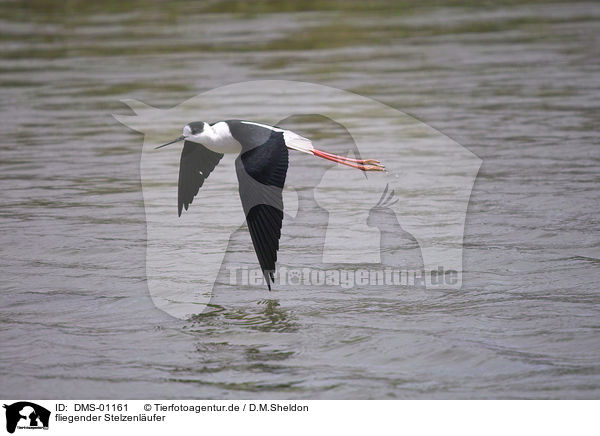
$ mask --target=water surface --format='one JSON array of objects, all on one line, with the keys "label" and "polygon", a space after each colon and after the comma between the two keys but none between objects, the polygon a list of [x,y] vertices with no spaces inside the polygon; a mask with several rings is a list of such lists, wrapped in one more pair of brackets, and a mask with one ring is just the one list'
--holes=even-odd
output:
[{"label": "water surface", "polygon": [[[599,53],[600,7],[594,3],[506,3],[494,7],[455,3],[445,7],[421,2],[393,7],[380,3],[340,4],[341,11],[313,2],[302,8],[287,2],[253,11],[243,2],[135,4],[31,1],[0,3],[0,125],[1,235],[0,396],[22,398],[598,398],[600,381],[599,211]],[[211,88],[252,79],[285,79],[319,83],[363,94],[409,113],[462,144],[483,159],[466,217],[463,289],[431,292],[419,288],[327,289],[298,286],[274,291],[216,292],[212,311],[188,321],[175,320],[154,307],[148,293],[145,267],[146,227],[139,171],[142,136],[117,122],[111,113],[131,113],[119,99],[132,98],[166,109]],[[295,225],[287,222],[290,254],[303,263],[316,256],[311,241],[320,228]],[[344,134],[325,120],[296,120],[321,141],[334,146]],[[232,237],[231,260],[248,258],[249,237],[242,231]],[[319,222],[320,210],[315,207],[311,216]]]}]

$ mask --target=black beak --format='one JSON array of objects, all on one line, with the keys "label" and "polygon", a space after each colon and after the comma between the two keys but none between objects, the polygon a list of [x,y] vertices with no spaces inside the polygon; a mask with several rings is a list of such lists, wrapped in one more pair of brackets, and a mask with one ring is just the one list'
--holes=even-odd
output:
[{"label": "black beak", "polygon": [[155,149],[159,149],[168,145],[181,141],[185,139],[186,138],[182,135],[176,139],[165,144],[161,145],[157,147],[155,147]]}]

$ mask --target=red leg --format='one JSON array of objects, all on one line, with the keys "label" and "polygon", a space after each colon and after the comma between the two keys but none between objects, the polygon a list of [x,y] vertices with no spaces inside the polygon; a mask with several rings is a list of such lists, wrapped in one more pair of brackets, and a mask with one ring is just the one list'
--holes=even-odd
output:
[{"label": "red leg", "polygon": [[384,167],[376,161],[372,160],[358,160],[344,157],[328,153],[318,150],[314,149],[312,153],[316,156],[338,163],[365,171],[385,171]]},{"label": "red leg", "polygon": [[379,161],[372,159],[359,160],[343,156],[341,156],[326,152],[319,150],[317,150],[319,153],[342,160],[362,164],[369,164],[382,166]]}]

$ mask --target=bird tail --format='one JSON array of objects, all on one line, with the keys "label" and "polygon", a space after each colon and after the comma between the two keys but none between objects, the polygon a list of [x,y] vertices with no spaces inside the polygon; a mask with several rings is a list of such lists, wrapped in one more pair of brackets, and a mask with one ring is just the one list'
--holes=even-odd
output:
[{"label": "bird tail", "polygon": [[297,134],[293,132],[285,130],[284,133],[284,138],[285,144],[288,148],[305,153],[312,154],[314,149],[312,142],[308,139]]}]

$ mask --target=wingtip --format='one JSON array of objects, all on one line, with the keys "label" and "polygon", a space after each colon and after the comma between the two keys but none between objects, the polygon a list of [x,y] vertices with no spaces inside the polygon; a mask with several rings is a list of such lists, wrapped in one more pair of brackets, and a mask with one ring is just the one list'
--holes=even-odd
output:
[{"label": "wingtip", "polygon": [[269,291],[271,291],[271,283],[274,283],[274,277],[273,272],[263,270],[263,274]]}]

